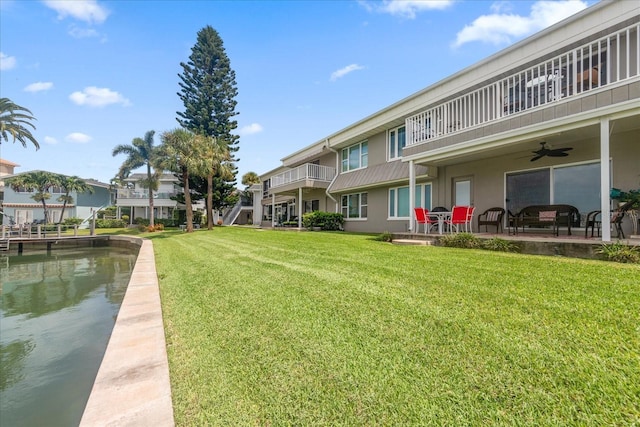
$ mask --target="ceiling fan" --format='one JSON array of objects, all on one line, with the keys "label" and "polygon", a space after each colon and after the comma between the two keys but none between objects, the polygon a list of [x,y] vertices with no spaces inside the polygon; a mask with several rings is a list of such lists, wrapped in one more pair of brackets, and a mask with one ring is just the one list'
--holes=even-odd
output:
[{"label": "ceiling fan", "polygon": [[574,149],[570,147],[551,149],[546,147],[546,142],[540,142],[542,148],[538,150],[531,152],[536,155],[530,159],[531,162],[536,161],[545,156],[554,157],[564,157],[568,156],[567,151]]}]

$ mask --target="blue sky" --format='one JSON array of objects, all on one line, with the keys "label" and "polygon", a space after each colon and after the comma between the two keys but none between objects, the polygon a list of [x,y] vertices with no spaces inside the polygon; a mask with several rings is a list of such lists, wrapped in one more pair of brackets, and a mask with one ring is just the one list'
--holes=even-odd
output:
[{"label": "blue sky", "polygon": [[281,158],[319,140],[470,65],[531,34],[581,10],[594,2],[582,1],[224,1],[95,1],[48,1],[0,0],[0,95],[30,109],[37,119],[35,135],[42,149],[7,143],[0,145],[0,157],[22,165],[15,172],[40,169],[108,182],[116,173],[124,157],[111,157],[112,148],[155,129],[157,145],[160,133],[177,127],[176,112],[184,109],[177,95],[181,62],[186,62],[199,30],[209,24],[219,32],[236,75],[239,146],[238,179],[249,170],[260,174],[279,166]]}]

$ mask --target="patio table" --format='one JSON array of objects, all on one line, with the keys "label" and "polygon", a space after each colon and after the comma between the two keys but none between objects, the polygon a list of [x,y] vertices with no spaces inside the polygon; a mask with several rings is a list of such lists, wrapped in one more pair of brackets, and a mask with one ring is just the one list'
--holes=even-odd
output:
[{"label": "patio table", "polygon": [[438,225],[438,230],[439,234],[443,234],[443,230],[445,221],[451,217],[452,212],[437,212],[429,211],[427,215],[428,216],[435,216],[437,217]]}]

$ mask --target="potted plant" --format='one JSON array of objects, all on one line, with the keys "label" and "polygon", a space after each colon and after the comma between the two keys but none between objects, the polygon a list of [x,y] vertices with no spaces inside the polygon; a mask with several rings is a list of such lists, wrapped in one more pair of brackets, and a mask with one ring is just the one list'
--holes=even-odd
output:
[{"label": "potted plant", "polygon": [[611,199],[619,200],[619,205],[626,205],[631,202],[626,209],[640,209],[640,189],[631,190],[627,191],[623,191],[617,188],[611,188],[610,195]]}]

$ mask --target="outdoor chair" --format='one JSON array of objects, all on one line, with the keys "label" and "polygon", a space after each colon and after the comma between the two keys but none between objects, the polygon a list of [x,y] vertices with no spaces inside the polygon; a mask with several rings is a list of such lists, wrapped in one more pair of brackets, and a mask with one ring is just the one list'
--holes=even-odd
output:
[{"label": "outdoor chair", "polygon": [[621,206],[613,212],[611,218],[610,222],[617,234],[616,238],[620,239],[620,238],[624,239],[625,237],[622,227],[622,221],[625,215],[627,209],[626,204]]},{"label": "outdoor chair", "polygon": [[601,210],[596,210],[588,213],[585,220],[585,238],[589,237],[588,236],[588,231],[591,227],[591,237],[594,237],[594,229],[597,229],[597,236],[600,236],[601,222]]},{"label": "outdoor chair", "polygon": [[496,233],[498,233],[503,226],[503,218],[505,211],[502,207],[493,207],[488,209],[478,216],[478,221],[477,219],[478,227],[478,231],[480,231],[480,227],[485,224],[485,231],[489,232],[488,231],[488,226],[491,225],[496,226]]},{"label": "outdoor chair", "polygon": [[424,232],[426,235],[427,229],[427,219],[425,215],[425,211],[424,208],[419,207],[415,208],[414,208],[416,224],[416,232],[419,232],[420,223],[424,225]]},{"label": "outdoor chair", "polygon": [[444,222],[449,226],[450,231],[453,232],[453,228],[455,227],[456,232],[460,232],[460,226],[466,226],[468,219],[468,214],[469,206],[454,206],[452,209],[452,213],[450,218]]},{"label": "outdoor chair", "polygon": [[430,228],[438,224],[437,220],[434,221],[428,216],[429,210],[421,207],[416,207],[418,208],[414,208],[416,219],[417,226],[416,231],[419,232],[419,228],[420,224],[424,224],[424,232],[425,234],[432,229]]},{"label": "outdoor chair", "polygon": [[473,232],[472,227],[473,220],[473,216],[475,211],[475,207],[473,206],[469,206],[467,210],[467,221],[465,224],[465,231],[469,232]]}]

